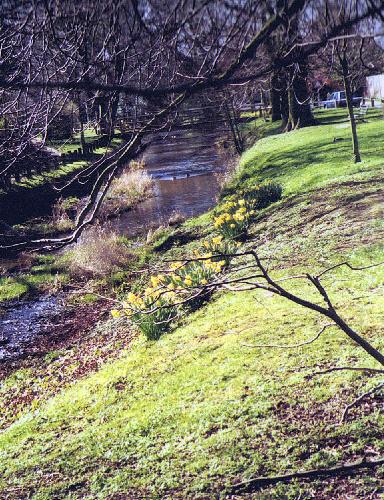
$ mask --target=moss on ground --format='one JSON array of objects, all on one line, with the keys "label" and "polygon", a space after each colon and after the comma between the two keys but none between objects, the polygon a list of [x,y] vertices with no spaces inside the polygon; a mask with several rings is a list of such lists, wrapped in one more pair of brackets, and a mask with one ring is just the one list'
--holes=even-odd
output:
[{"label": "moss on ground", "polygon": [[[181,326],[152,344],[137,336],[128,349],[118,349],[119,359],[104,355],[103,362],[72,384],[51,381],[64,355],[59,351],[37,364],[12,372],[2,383],[0,392],[5,402],[11,393],[35,390],[38,396],[25,401],[16,420],[0,434],[0,492],[11,498],[73,498],[150,497],[213,498],[238,480],[293,470],[327,466],[364,456],[384,455],[382,397],[378,394],[353,410],[345,424],[337,425],[345,405],[380,381],[380,377],[360,372],[344,371],[308,378],[314,372],[332,366],[378,366],[336,328],[329,329],[315,342],[295,349],[254,348],[255,344],[297,344],[312,338],[324,322],[315,314],[261,291],[217,294],[210,303],[188,317]],[[343,109],[319,113],[322,125],[263,139],[246,153],[228,191],[273,178],[284,186],[284,199],[263,211],[252,229],[247,246],[257,246],[262,254],[276,257],[275,274],[282,277],[308,270],[314,271],[348,258],[356,266],[383,261],[383,200],[382,119],[373,115],[359,126],[363,163],[356,165],[351,162],[351,145]],[[384,304],[383,291],[384,265],[358,272],[340,268],[323,281],[344,318],[379,349],[384,350]],[[354,478],[283,484],[264,490],[256,498],[366,498],[384,487],[382,471],[358,473]],[[109,321],[100,324],[98,338],[112,336],[124,345],[124,337],[119,341],[118,332],[129,332],[127,325]],[[196,231],[211,231],[211,217],[207,214],[185,225]],[[195,240],[166,251],[165,257],[188,253],[200,243]],[[291,286],[306,297],[312,292],[295,281]],[[43,398],[44,385],[57,387]],[[145,255],[153,263],[162,258],[157,254]],[[93,333],[87,332],[82,341],[87,345]],[[169,235],[161,235],[161,244]]]}]

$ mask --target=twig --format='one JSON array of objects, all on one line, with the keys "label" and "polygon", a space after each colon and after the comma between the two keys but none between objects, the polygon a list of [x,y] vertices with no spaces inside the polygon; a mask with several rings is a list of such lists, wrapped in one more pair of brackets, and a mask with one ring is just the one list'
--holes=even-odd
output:
[{"label": "twig", "polygon": [[239,492],[247,492],[254,491],[263,487],[281,482],[289,481],[296,478],[301,479],[309,479],[324,476],[335,476],[347,473],[352,473],[359,469],[368,468],[373,468],[384,464],[384,457],[367,462],[364,456],[361,460],[329,468],[318,469],[314,469],[306,471],[299,471],[276,476],[257,477],[236,484],[230,488],[230,493]]},{"label": "twig", "polygon": [[309,379],[314,377],[314,376],[326,374],[336,371],[350,370],[353,371],[366,371],[374,373],[384,373],[383,369],[372,368],[368,367],[332,367],[325,370],[316,372],[308,375],[307,374],[305,378]]},{"label": "twig", "polygon": [[383,265],[384,261],[376,263],[366,266],[362,267],[358,267],[352,266],[349,262],[345,261],[340,263],[339,263],[328,268],[323,271],[319,274],[318,273],[317,278],[319,278],[330,271],[342,266],[346,266],[347,267],[351,270],[356,271],[364,270]]},{"label": "twig", "polygon": [[281,349],[290,348],[296,348],[313,343],[315,341],[316,341],[325,330],[327,328],[332,326],[336,326],[335,324],[331,323],[324,325],[318,333],[311,339],[307,341],[298,344],[290,345],[281,345],[271,344],[257,345],[245,344],[243,343],[240,345],[253,348],[283,348]]},{"label": "twig", "polygon": [[377,391],[384,387],[384,382],[374,387],[368,391],[362,394],[353,401],[348,405],[346,406],[340,419],[339,424],[340,425],[344,422],[348,415],[349,410],[355,406],[361,401],[368,396],[372,395],[373,394]]}]

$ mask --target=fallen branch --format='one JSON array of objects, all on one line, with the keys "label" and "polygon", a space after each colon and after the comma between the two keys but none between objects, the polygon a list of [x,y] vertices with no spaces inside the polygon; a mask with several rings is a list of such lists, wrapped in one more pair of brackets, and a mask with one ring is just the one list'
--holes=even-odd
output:
[{"label": "fallen branch", "polygon": [[245,344],[243,343],[240,345],[252,348],[283,348],[281,349],[297,348],[303,346],[308,345],[316,341],[325,330],[327,328],[332,326],[336,326],[335,324],[331,323],[324,325],[318,333],[312,338],[308,340],[298,344],[288,345],[264,344],[259,345]]},{"label": "fallen branch", "polygon": [[275,484],[281,482],[285,482],[294,479],[310,479],[325,476],[331,477],[344,474],[353,473],[358,469],[371,468],[377,467],[384,464],[384,457],[380,457],[379,459],[368,461],[364,458],[354,462],[328,468],[318,469],[314,469],[306,471],[299,471],[276,476],[256,477],[236,484],[230,488],[230,493],[241,492],[247,492],[254,491],[263,487]]},{"label": "fallen branch", "polygon": [[332,266],[326,269],[316,276],[316,278],[319,278],[325,274],[337,268],[344,266],[354,271],[359,271],[373,268],[379,266],[384,265],[384,261],[361,267],[352,266],[349,262],[345,261],[340,263],[339,263]]},{"label": "fallen branch", "polygon": [[344,410],[341,418],[339,422],[339,426],[340,425],[345,422],[346,419],[348,415],[349,410],[355,406],[361,401],[367,397],[373,394],[379,390],[384,387],[384,382],[374,387],[368,391],[362,394],[353,401],[348,405],[346,406]]}]

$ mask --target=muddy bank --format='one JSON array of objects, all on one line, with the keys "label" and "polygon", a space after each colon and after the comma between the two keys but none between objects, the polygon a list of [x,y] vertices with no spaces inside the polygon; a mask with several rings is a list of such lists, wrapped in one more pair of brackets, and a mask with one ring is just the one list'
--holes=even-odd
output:
[{"label": "muddy bank", "polygon": [[[0,361],[0,389],[1,394],[0,411],[0,431],[13,423],[21,412],[31,408],[35,410],[37,405],[53,396],[72,383],[100,369],[105,363],[117,358],[130,346],[136,334],[125,325],[116,325],[107,321],[110,305],[100,301],[93,304],[79,305],[72,309],[70,314],[60,312],[60,323],[56,325],[46,325],[46,335],[39,335],[39,345],[25,345],[22,355],[7,361]],[[1,382],[14,373],[16,381],[7,386]]]}]

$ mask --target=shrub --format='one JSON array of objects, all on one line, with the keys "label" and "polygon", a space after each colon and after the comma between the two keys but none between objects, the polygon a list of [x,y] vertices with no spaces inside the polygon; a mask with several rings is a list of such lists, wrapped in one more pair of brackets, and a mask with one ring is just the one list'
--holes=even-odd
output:
[{"label": "shrub", "polygon": [[254,209],[261,209],[266,207],[272,203],[277,201],[281,199],[282,193],[282,185],[269,181],[264,183],[260,184],[246,190],[242,193],[244,198],[251,204]]},{"label": "shrub", "polygon": [[69,269],[69,273],[75,277],[85,277],[106,276],[123,267],[126,267],[132,258],[126,246],[116,234],[106,228],[102,228],[99,226],[95,226],[86,233],[70,252],[68,252],[65,259]]}]

